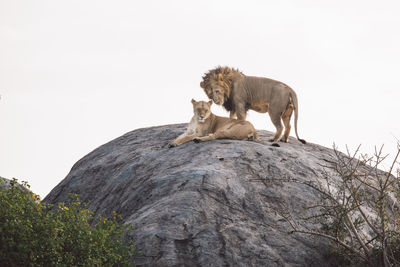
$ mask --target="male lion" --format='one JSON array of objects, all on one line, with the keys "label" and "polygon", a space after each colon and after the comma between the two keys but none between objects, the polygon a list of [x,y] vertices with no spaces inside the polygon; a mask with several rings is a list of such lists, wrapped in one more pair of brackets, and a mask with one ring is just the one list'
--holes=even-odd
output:
[{"label": "male lion", "polygon": [[189,141],[193,140],[198,142],[219,139],[249,140],[258,141],[258,136],[254,127],[250,122],[243,120],[239,120],[217,116],[212,113],[210,109],[212,101],[207,102],[203,101],[196,102],[193,98],[191,101],[193,105],[194,115],[191,120],[185,133],[184,133],[169,143],[169,147],[177,146]]},{"label": "male lion", "polygon": [[237,70],[227,67],[218,67],[209,71],[203,76],[203,80],[200,84],[209,98],[213,100],[215,104],[222,105],[228,111],[230,111],[230,117],[234,118],[236,115],[239,120],[245,120],[247,111],[251,109],[261,113],[268,112],[272,122],[276,128],[276,133],[274,137],[271,141],[276,142],[280,139],[283,130],[282,121],[285,127],[285,131],[281,141],[287,142],[291,128],[290,121],[293,110],[295,111],[295,132],[298,140],[305,144],[305,140],[299,138],[297,131],[298,109],[298,102],[296,94],[293,89],[281,82],[266,78],[260,77],[247,76]]}]

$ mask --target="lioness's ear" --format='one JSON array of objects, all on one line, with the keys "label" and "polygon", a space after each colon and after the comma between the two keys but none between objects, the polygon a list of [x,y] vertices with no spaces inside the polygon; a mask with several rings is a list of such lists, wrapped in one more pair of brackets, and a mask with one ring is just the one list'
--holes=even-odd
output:
[{"label": "lioness's ear", "polygon": [[213,102],[211,99],[208,103],[209,106],[211,106]]},{"label": "lioness's ear", "polygon": [[193,105],[197,102],[193,99],[192,98],[191,102]]},{"label": "lioness's ear", "polygon": [[202,82],[204,81],[200,82],[200,87],[202,88],[206,88],[204,86],[204,82]]}]

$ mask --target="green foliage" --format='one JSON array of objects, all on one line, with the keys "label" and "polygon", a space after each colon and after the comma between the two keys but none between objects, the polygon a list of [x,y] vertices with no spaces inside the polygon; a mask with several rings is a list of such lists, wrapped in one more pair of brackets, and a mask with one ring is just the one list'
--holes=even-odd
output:
[{"label": "green foliage", "polygon": [[[114,213],[112,217],[107,219],[102,217],[94,218],[94,214],[82,204],[77,196],[73,194],[71,204],[59,203],[57,207],[51,207],[41,202],[38,196],[18,185],[17,180],[13,178],[10,188],[0,188],[0,266],[133,266],[132,260],[135,254],[133,241],[124,240],[127,232],[132,231],[132,227],[118,223],[119,217]],[[29,187],[26,182],[22,184]]]}]

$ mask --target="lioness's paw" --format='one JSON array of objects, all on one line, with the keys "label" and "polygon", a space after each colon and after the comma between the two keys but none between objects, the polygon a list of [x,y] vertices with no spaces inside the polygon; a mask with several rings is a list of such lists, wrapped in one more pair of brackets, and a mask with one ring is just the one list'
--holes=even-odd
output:
[{"label": "lioness's paw", "polygon": [[173,142],[169,142],[171,143],[168,143],[168,147],[171,148],[171,147],[175,147],[179,144]]}]

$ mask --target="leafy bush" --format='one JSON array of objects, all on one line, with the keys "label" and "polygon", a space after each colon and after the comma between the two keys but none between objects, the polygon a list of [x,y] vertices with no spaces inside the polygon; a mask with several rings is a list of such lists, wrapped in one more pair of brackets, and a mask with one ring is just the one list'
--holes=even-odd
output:
[{"label": "leafy bush", "polygon": [[[126,233],[132,230],[130,226],[117,223],[119,218],[114,212],[113,217],[107,219],[102,217],[94,218],[94,214],[79,202],[79,198],[75,195],[69,204],[60,203],[55,208],[42,203],[37,195],[26,189],[22,189],[14,178],[8,187],[0,188],[0,266],[133,266],[134,242],[125,240]],[[25,181],[23,185],[29,187]]]}]

